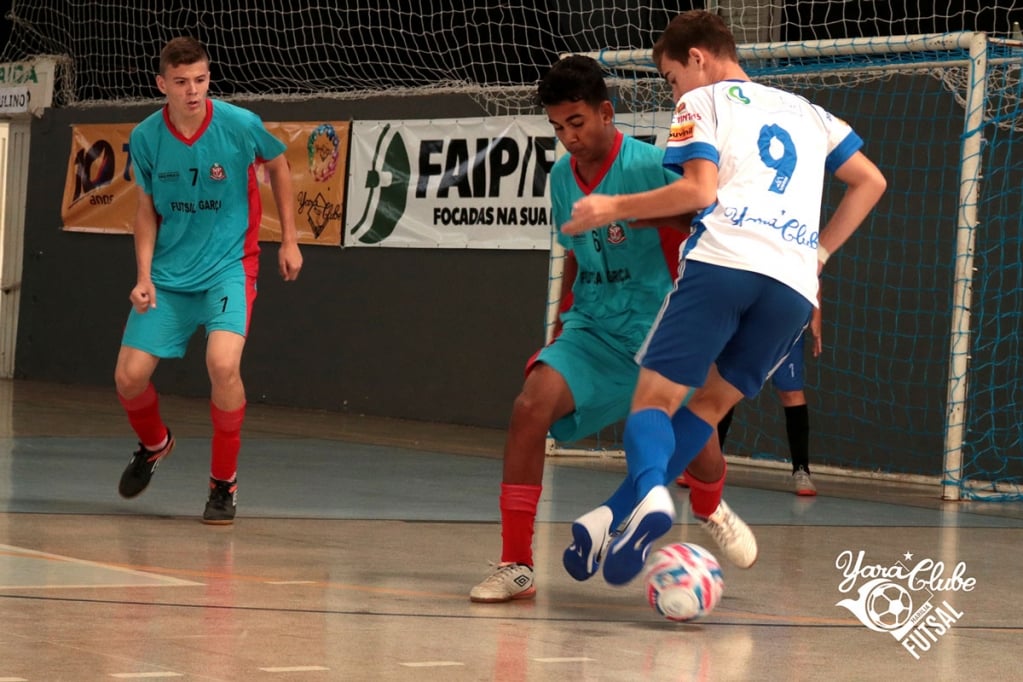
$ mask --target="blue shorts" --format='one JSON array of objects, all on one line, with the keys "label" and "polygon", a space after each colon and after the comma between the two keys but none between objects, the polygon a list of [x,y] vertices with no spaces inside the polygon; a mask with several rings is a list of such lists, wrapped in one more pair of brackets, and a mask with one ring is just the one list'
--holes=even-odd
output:
[{"label": "blue shorts", "polygon": [[755,396],[789,352],[810,320],[813,304],[789,286],[762,274],[685,259],[674,289],[668,296],[638,358],[643,367],[654,371],[678,384],[691,387],[703,386],[711,366],[715,363],[722,377],[748,397]]},{"label": "blue shorts", "polygon": [[804,372],[805,332],[798,339],[788,355],[772,376],[772,382],[775,389],[784,392],[799,391],[803,390],[805,385]]},{"label": "blue shorts", "polygon": [[632,397],[638,377],[639,368],[632,354],[609,342],[590,329],[567,328],[550,344],[541,350],[536,359],[559,372],[564,378],[573,396],[575,411],[559,420],[549,430],[554,439],[565,442],[575,441],[595,433],[601,429],[628,416]]},{"label": "blue shorts", "polygon": [[156,288],[156,307],[140,314],[132,307],[122,338],[122,345],[138,349],[160,358],[180,358],[184,356],[190,338],[201,325],[207,333],[222,330],[246,336],[253,303],[256,296],[256,278],[249,276],[234,276],[222,280],[204,292],[178,292]]}]

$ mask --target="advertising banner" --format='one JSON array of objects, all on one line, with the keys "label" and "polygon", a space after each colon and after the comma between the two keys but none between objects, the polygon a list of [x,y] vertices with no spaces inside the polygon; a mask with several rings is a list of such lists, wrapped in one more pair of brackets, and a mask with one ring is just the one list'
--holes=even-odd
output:
[{"label": "advertising banner", "polygon": [[[72,144],[68,162],[62,206],[63,229],[70,231],[116,233],[132,233],[138,192],[132,172],[129,139],[134,123],[76,125],[72,127]],[[307,122],[265,123],[268,130],[287,145],[286,155],[290,165],[297,212],[296,223],[300,243],[339,246],[341,238],[347,159],[348,122],[311,123]],[[260,165],[257,170],[263,214],[259,237],[261,241],[280,241],[280,227],[267,172]]]},{"label": "advertising banner", "polygon": [[549,122],[542,116],[466,118],[462,119],[392,121],[355,121],[352,128],[351,167],[344,246],[359,246],[512,249],[548,249],[550,245],[550,214],[547,177],[555,159],[556,140]]}]

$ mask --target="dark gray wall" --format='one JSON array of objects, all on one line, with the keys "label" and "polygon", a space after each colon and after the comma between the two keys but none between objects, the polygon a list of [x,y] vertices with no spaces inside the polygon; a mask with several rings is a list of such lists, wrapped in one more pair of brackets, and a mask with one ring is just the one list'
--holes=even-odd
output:
[{"label": "dark gray wall", "polygon": [[[865,142],[863,150],[886,174],[890,187],[870,219],[829,262],[823,276],[824,352],[818,361],[807,354],[807,396],[811,414],[811,462],[859,468],[934,475],[942,470],[944,422],[959,146],[962,111],[938,82],[928,78],[895,78],[854,88],[817,88],[802,91],[809,99],[846,118]],[[789,458],[783,410],[770,383],[756,400],[740,406],[726,448],[727,452],[765,458]],[[823,216],[829,216],[841,195],[841,183],[830,181]]]},{"label": "dark gray wall", "polygon": [[[285,285],[276,276],[276,245],[266,244],[244,373],[251,401],[502,428],[521,382],[523,362],[541,342],[547,275],[546,251],[515,251],[305,247],[306,264],[299,282]],[[804,94],[848,120],[866,141],[865,151],[888,175],[889,191],[871,220],[829,264],[824,278],[825,352],[820,360],[809,360],[807,389],[811,407],[813,463],[936,475],[942,468],[959,152],[963,112],[939,81],[927,78],[898,77],[853,88],[817,88]],[[154,107],[54,110],[33,124],[24,278],[16,364],[17,377],[109,386],[135,272],[131,237],[61,232],[60,204],[72,123],[138,121]],[[1023,389],[1017,344],[1021,289],[1019,205],[1023,177],[1011,133],[992,133],[985,163],[988,200],[982,205],[981,270],[974,313],[980,332],[974,342],[971,381],[976,388],[969,410],[968,454],[974,471],[1004,466],[1012,476],[1023,470],[1020,457],[1004,457],[1019,441],[1016,393]],[[458,96],[251,104],[267,120],[372,119],[477,116],[484,113],[472,99]],[[727,451],[757,457],[788,457],[782,410],[769,388],[754,403],[740,406]],[[155,379],[161,391],[197,397],[208,394],[200,337],[195,338],[186,360],[163,362]],[[827,204],[835,206],[838,187],[831,187]]]},{"label": "dark gray wall", "polygon": [[[502,427],[521,382],[523,362],[542,343],[548,255],[546,251],[514,251],[304,247],[305,265],[298,282],[283,284],[276,273],[276,244],[263,244],[259,289],[243,370],[250,401],[433,421]],[[52,110],[33,123],[23,281],[16,364],[16,377],[91,385],[110,385],[121,333],[129,308],[127,297],[135,278],[132,237],[62,232],[60,204],[72,123],[138,121],[155,108],[150,106]],[[478,116],[482,110],[467,97],[436,96],[411,99],[382,98],[372,102],[318,102],[258,103],[250,106],[267,120],[298,120]],[[160,391],[190,396],[209,395],[200,334],[183,360],[162,362],[154,379]]]}]

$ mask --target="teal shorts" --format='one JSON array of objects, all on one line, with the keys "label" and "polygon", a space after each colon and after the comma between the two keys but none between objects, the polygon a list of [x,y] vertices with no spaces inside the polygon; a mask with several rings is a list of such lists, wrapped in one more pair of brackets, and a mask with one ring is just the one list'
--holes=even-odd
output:
[{"label": "teal shorts", "polygon": [[141,314],[132,308],[122,338],[122,345],[138,349],[160,358],[180,358],[184,356],[189,340],[199,327],[204,327],[207,335],[213,331],[230,331],[246,337],[256,291],[256,278],[248,276],[234,276],[222,280],[204,292],[179,292],[156,288],[156,306]]},{"label": "teal shorts", "polygon": [[572,394],[576,410],[556,422],[550,429],[550,435],[561,442],[570,442],[586,437],[628,416],[632,397],[638,378],[639,367],[633,355],[588,329],[569,328],[540,352],[536,359],[558,371],[565,379]]}]

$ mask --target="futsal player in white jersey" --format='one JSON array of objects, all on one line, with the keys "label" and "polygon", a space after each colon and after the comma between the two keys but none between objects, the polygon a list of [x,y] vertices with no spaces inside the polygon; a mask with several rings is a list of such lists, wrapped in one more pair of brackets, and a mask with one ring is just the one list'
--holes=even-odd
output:
[{"label": "futsal player in white jersey", "polygon": [[[719,453],[697,455],[727,411],[745,397],[755,396],[798,339],[817,304],[818,277],[825,262],[856,230],[882,196],[887,183],[878,168],[859,150],[863,142],[847,124],[799,96],[752,82],[739,64],[734,38],[720,17],[704,11],[690,11],[675,17],[654,46],[654,59],[677,101],[663,163],[683,173],[682,178],[665,187],[631,195],[590,195],[575,203],[571,220],[562,226],[564,233],[578,234],[615,221],[699,212],[694,233],[683,245],[683,270],[639,354],[641,369],[624,435],[628,472],[640,502],[612,544],[602,565],[606,581],[623,585],[640,572],[652,543],[670,529],[676,514],[665,483],[671,453],[688,452],[688,476],[710,489],[723,487],[726,463]],[[826,170],[847,186],[843,197],[824,227],[820,228],[823,185]],[[744,525],[729,538],[734,545],[756,547],[752,532]],[[731,511],[724,507],[716,524],[729,527]]]}]

